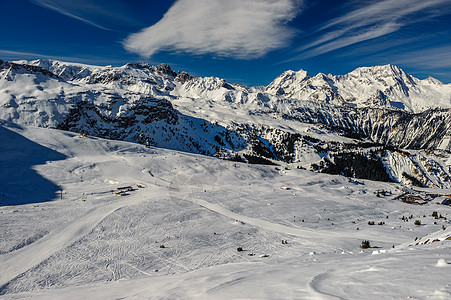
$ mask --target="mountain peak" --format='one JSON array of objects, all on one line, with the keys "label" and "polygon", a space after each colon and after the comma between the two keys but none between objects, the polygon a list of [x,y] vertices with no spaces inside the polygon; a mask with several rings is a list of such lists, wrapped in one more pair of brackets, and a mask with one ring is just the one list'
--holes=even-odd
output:
[{"label": "mountain peak", "polygon": [[297,71],[289,70],[284,72],[271,82],[266,88],[266,92],[273,94],[280,95],[284,94],[289,87],[298,85],[307,80],[311,77],[306,70],[301,69]]},{"label": "mountain peak", "polygon": [[142,62],[138,62],[136,63],[127,63],[124,67],[134,68],[139,69],[148,69],[152,67],[150,64]]},{"label": "mountain peak", "polygon": [[167,75],[174,76],[174,78],[177,74],[177,72],[173,71],[169,65],[165,63],[160,64],[156,66],[153,66],[147,63],[143,62],[138,62],[136,63],[127,63],[124,67],[128,68],[145,70],[149,70],[154,71],[163,75]]},{"label": "mountain peak", "polygon": [[162,74],[174,76],[174,77],[177,76],[177,73],[171,69],[171,68],[168,64],[164,63],[160,64],[155,67],[157,71],[162,73]]},{"label": "mountain peak", "polygon": [[444,83],[437,79],[433,77],[429,76],[423,81],[425,81],[431,84],[440,85],[444,85]]},{"label": "mountain peak", "polygon": [[384,82],[384,85],[392,85],[398,82],[401,84],[413,87],[416,85],[419,80],[405,72],[404,70],[399,67],[391,64],[382,65],[369,67],[360,67],[343,76],[346,77],[359,78],[362,80],[366,80],[369,82],[375,83],[379,82],[380,83]]},{"label": "mountain peak", "polygon": [[282,73],[279,77],[281,77],[286,78],[284,79],[290,78],[296,81],[302,81],[311,77],[311,75],[306,71],[302,69],[298,70],[299,71],[288,70]]},{"label": "mountain peak", "polygon": [[403,70],[399,67],[395,65],[389,64],[385,64],[387,65],[379,65],[367,67],[361,67],[357,68],[351,72],[349,72],[355,74],[355,73],[359,74],[372,73],[370,74],[382,73],[399,75],[404,73],[405,74],[406,74],[404,70]]}]

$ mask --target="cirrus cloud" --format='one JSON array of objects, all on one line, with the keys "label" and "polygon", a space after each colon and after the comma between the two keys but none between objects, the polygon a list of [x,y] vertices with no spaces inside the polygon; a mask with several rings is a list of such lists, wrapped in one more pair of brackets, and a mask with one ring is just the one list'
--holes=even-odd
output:
[{"label": "cirrus cloud", "polygon": [[327,22],[316,31],[314,40],[308,44],[300,46],[297,50],[301,53],[291,60],[310,58],[355,44],[387,35],[399,31],[404,27],[429,20],[450,13],[450,0],[384,0],[370,2],[357,9],[352,10],[337,18]]},{"label": "cirrus cloud", "polygon": [[104,30],[113,30],[118,27],[117,24],[132,26],[134,24],[131,6],[127,1],[119,0],[79,0],[75,1],[71,0],[29,0],[30,2],[42,7],[49,9],[82,22]]},{"label": "cirrus cloud", "polygon": [[178,0],[168,11],[160,21],[138,33],[132,34],[124,41],[124,45],[127,50],[148,57],[160,51],[172,51],[193,54],[210,54],[225,57],[231,57],[241,59],[248,59],[261,57],[273,50],[287,46],[293,36],[294,30],[287,25],[299,12],[301,0]]}]

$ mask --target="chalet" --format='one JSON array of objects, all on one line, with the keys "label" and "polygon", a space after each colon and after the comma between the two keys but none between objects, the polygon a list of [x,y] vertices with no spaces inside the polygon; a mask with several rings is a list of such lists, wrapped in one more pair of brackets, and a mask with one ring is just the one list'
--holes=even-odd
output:
[{"label": "chalet", "polygon": [[130,191],[134,191],[133,187],[131,186],[126,186],[122,187],[118,187],[117,190],[120,192]]},{"label": "chalet", "polygon": [[127,190],[133,187],[129,186],[125,186],[123,187],[118,187],[117,190]]}]

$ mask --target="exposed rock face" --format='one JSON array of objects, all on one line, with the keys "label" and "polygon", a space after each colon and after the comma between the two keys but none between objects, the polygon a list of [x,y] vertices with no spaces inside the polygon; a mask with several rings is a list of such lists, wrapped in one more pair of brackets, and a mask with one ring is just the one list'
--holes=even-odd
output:
[{"label": "exposed rock face", "polygon": [[297,108],[289,115],[285,115],[285,118],[293,118],[301,122],[326,124],[334,128],[344,129],[369,138],[376,143],[385,144],[402,148],[413,149],[436,149],[451,150],[450,145],[444,141],[451,133],[451,109],[440,109],[428,110],[417,114],[413,114],[398,110],[387,110],[372,108],[363,108],[357,109],[340,106],[320,105],[309,104],[308,106],[301,106]]},{"label": "exposed rock face", "polygon": [[115,103],[115,98],[110,98],[110,100],[100,105],[96,105],[91,102],[79,101],[71,108],[66,118],[58,127],[60,129],[96,135],[110,138],[117,135],[116,131],[141,124],[150,124],[155,122],[162,121],[170,125],[175,125],[178,121],[178,115],[169,101],[162,99],[156,99],[149,97],[147,98],[141,98],[130,105],[127,111],[123,110],[114,115],[110,113]]}]

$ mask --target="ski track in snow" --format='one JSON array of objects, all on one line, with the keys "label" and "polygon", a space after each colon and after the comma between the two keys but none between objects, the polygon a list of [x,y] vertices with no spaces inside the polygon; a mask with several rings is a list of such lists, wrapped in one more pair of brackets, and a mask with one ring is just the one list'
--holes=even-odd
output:
[{"label": "ski track in snow", "polygon": [[[138,197],[125,198],[121,201],[116,201],[113,203],[99,206],[91,209],[82,217],[71,222],[62,228],[57,229],[49,233],[43,237],[32,243],[15,251],[0,256],[0,264],[2,268],[0,275],[0,289],[13,279],[36,266],[50,257],[55,253],[64,249],[91,232],[104,218],[118,210],[129,205],[134,205],[144,201],[150,201],[142,195]],[[117,160],[122,161],[126,167],[122,170],[131,169],[133,173],[140,169],[135,166],[131,167],[124,158],[117,155],[118,151],[126,151],[134,147],[133,146],[108,153],[107,148],[97,139],[93,139],[89,138],[84,141],[85,148],[92,149],[96,149],[97,155],[93,157],[85,157],[86,161],[82,161],[82,166]],[[64,147],[66,151],[73,157],[77,157],[78,151]],[[82,194],[84,191],[77,187],[78,194]],[[92,188],[87,188],[86,191],[88,190],[92,192]],[[144,184],[151,184],[149,181]]]},{"label": "ski track in snow", "polygon": [[341,300],[345,298],[338,297],[324,292],[320,291],[320,286],[321,282],[325,280],[327,277],[330,270],[323,272],[315,276],[310,280],[308,284],[313,293],[320,296],[320,298],[325,299],[339,299]]},{"label": "ski track in snow", "polygon": [[[240,221],[260,228],[279,233],[306,239],[315,240],[317,244],[321,239],[330,237],[330,232],[323,232],[319,230],[312,230],[305,228],[294,227],[276,223],[235,213],[220,205],[211,203],[194,197],[188,196],[183,197],[182,195],[190,194],[189,190],[184,191],[176,190],[179,194],[178,199],[192,202],[214,212],[234,220]],[[368,238],[368,233],[363,234],[353,233],[352,235],[339,233],[334,233],[336,236],[358,238]],[[398,241],[390,236],[382,236],[379,234],[373,237],[375,240],[380,239],[389,242],[394,242]]]},{"label": "ski track in snow", "polygon": [[113,203],[109,205],[103,205],[90,210],[85,216],[72,222],[63,228],[54,230],[42,238],[18,250],[6,254],[0,257],[0,264],[2,267],[2,271],[0,274],[0,288],[21,274],[36,266],[57,252],[62,250],[92,231],[94,227],[102,221],[105,217],[119,209],[128,205],[137,204],[142,201],[148,201],[147,199],[141,198],[131,198],[123,201]]}]

